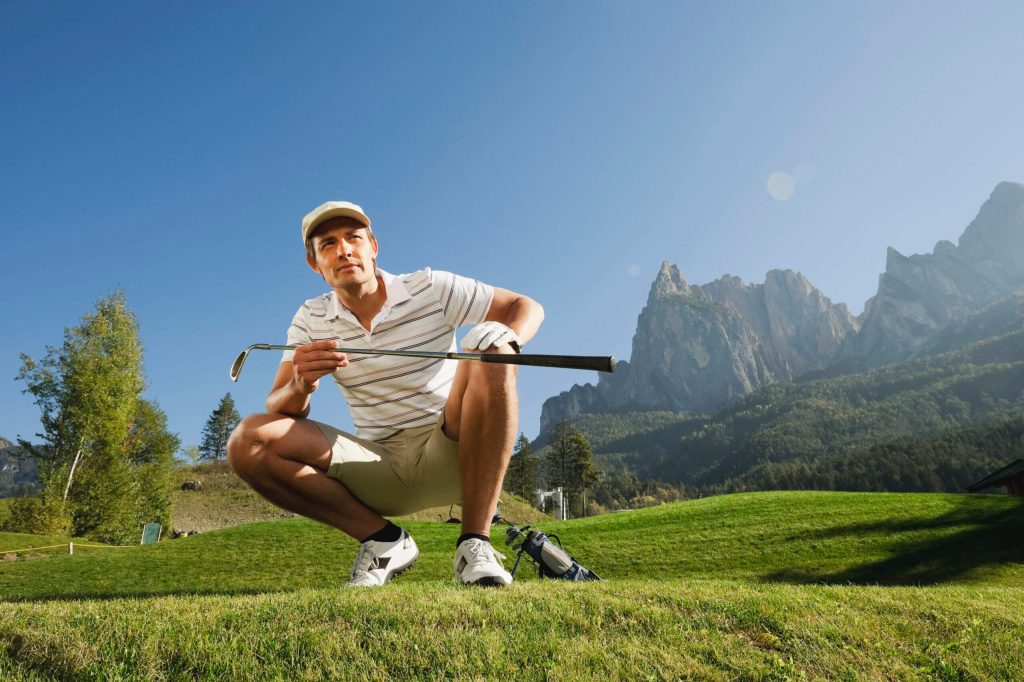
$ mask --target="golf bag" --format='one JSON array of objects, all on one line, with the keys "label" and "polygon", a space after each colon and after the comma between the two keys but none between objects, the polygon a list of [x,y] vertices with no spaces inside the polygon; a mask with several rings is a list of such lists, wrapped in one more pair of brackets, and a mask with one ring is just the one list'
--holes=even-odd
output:
[{"label": "golf bag", "polygon": [[517,552],[517,558],[511,573],[514,576],[524,555],[529,557],[538,566],[539,577],[575,581],[585,581],[602,580],[597,574],[581,565],[560,546],[561,542],[557,535],[553,534],[549,537],[557,541],[557,545],[544,533],[538,529],[530,529],[529,525],[519,528],[502,518],[495,517],[507,524],[505,543]]}]

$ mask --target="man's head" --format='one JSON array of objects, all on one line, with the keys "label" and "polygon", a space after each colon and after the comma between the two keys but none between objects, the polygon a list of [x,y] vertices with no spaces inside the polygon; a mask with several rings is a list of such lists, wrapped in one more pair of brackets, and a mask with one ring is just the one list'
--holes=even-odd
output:
[{"label": "man's head", "polygon": [[312,269],[322,276],[332,288],[347,288],[364,284],[375,277],[378,245],[369,223],[369,219],[359,206],[346,202],[329,202],[322,205],[306,216],[303,221],[302,232],[306,248],[307,261]]}]

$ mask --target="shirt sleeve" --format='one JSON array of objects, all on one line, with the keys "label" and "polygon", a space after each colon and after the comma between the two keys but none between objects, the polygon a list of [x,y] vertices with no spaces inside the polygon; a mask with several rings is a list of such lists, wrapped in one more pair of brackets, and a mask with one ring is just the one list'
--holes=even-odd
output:
[{"label": "shirt sleeve", "polygon": [[493,287],[477,280],[456,275],[450,272],[430,270],[430,278],[443,311],[444,319],[451,327],[456,328],[468,324],[474,324],[484,321],[490,308],[493,297]]},{"label": "shirt sleeve", "polygon": [[[286,344],[291,345],[304,345],[311,342],[309,331],[309,326],[306,314],[306,306],[302,305],[295,314],[291,323],[287,331],[287,337]],[[294,350],[287,350],[282,353],[281,363],[293,360]]]}]

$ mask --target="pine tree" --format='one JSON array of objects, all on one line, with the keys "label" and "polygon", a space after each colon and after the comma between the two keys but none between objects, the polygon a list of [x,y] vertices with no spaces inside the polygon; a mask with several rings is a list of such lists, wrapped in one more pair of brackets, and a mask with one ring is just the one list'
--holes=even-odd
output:
[{"label": "pine tree", "polygon": [[564,419],[556,425],[554,433],[548,444],[545,460],[545,476],[546,486],[550,488],[562,487],[564,489],[569,487],[571,479],[571,469],[572,454],[570,436],[573,429]]},{"label": "pine tree", "polygon": [[569,497],[569,509],[577,516],[584,515],[586,504],[586,492],[600,479],[600,470],[593,461],[593,453],[589,442],[583,433],[563,420],[556,427],[555,432],[548,446],[546,466],[547,474],[547,484],[551,487],[562,487]]},{"label": "pine tree", "polygon": [[528,439],[521,433],[514,448],[504,482],[504,489],[533,503],[537,483],[538,463]]},{"label": "pine tree", "polygon": [[569,507],[575,515],[582,516],[586,514],[587,492],[599,481],[601,472],[593,460],[593,452],[589,442],[581,431],[575,430],[571,436],[574,456],[572,462],[572,471],[573,483],[571,490],[573,497],[570,501]]},{"label": "pine tree", "polygon": [[221,400],[218,406],[211,414],[204,428],[199,449],[204,460],[215,460],[227,458],[227,443],[230,435],[240,421],[240,416],[236,408],[231,394],[227,393]]}]

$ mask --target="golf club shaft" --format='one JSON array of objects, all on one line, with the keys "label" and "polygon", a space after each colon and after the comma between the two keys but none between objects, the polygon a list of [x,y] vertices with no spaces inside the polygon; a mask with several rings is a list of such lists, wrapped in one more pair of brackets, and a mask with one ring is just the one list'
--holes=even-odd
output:
[{"label": "golf club shaft", "polygon": [[[533,354],[464,353],[454,352],[409,351],[391,350],[343,348],[334,348],[335,352],[351,354],[383,355],[461,360],[472,360],[490,363],[602,371],[613,372],[617,361],[614,357],[608,356],[541,355]],[[262,350],[294,350],[296,346],[289,345],[257,344],[251,348]]]}]

